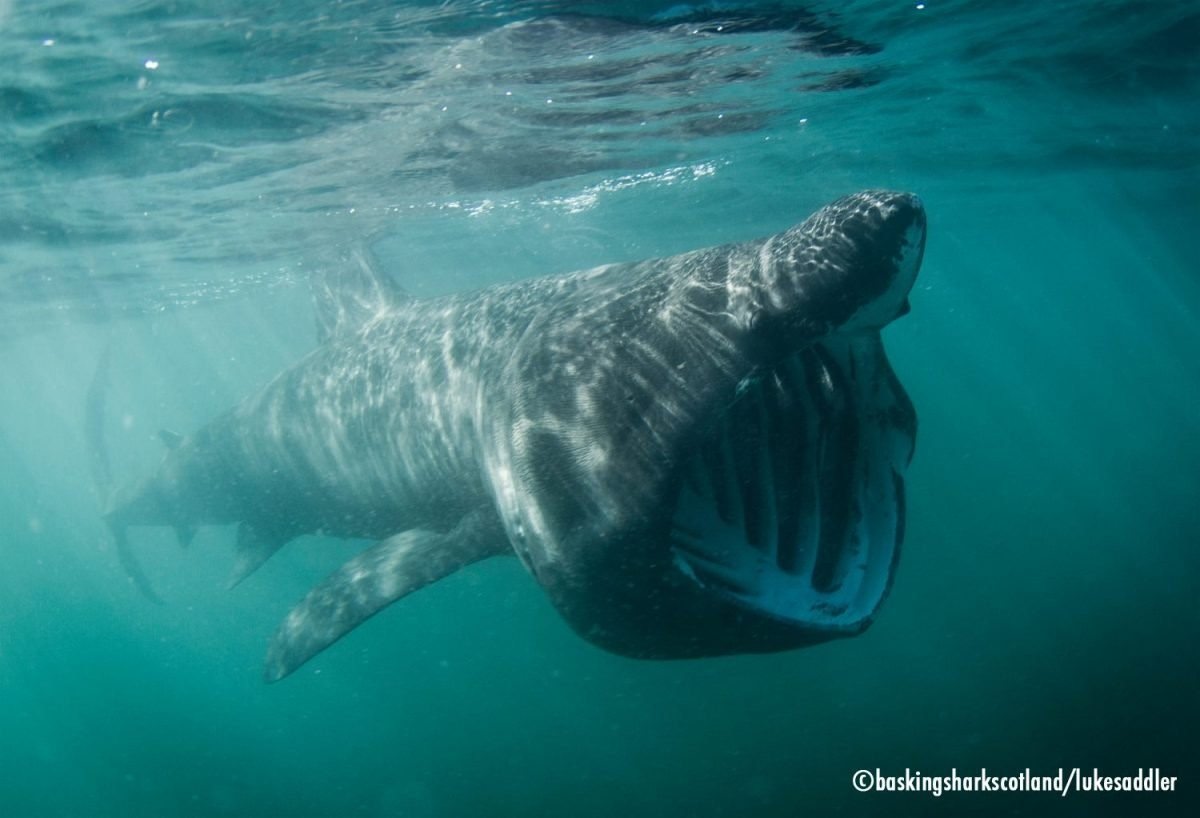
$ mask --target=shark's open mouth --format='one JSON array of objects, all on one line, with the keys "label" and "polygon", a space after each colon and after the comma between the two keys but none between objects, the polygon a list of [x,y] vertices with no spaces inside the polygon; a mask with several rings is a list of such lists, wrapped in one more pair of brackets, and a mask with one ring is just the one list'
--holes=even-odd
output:
[{"label": "shark's open mouth", "polygon": [[903,471],[911,456],[916,415],[887,361],[877,335],[827,339],[790,357],[773,370],[741,384],[737,396],[689,460],[681,484],[672,521],[672,546],[676,567],[705,590],[733,600],[746,609],[818,634],[854,633],[867,626],[888,590],[903,534],[905,509]]}]

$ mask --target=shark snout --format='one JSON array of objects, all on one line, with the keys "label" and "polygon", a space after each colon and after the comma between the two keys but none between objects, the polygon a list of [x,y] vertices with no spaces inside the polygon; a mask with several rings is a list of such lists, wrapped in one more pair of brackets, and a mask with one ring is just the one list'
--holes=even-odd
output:
[{"label": "shark snout", "polygon": [[923,258],[926,236],[926,213],[921,201],[915,194],[869,191],[846,198],[840,230],[846,238],[847,250],[841,263],[844,273],[845,300],[856,302],[855,307],[840,326],[847,331],[878,329],[909,311],[908,296],[914,284]]},{"label": "shark snout", "polygon": [[923,257],[926,231],[926,215],[921,199],[910,193],[873,190],[853,194],[834,201],[791,230],[766,240],[759,251],[757,285],[751,313],[745,322],[752,335],[761,336],[775,354],[794,352],[818,339],[837,333],[875,332],[907,312],[907,298],[915,282]]}]

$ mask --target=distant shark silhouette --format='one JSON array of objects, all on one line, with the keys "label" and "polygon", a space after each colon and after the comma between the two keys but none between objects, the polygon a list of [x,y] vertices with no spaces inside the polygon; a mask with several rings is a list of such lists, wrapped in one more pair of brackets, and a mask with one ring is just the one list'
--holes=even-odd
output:
[{"label": "distant shark silhouette", "polygon": [[[904,473],[914,447],[916,414],[884,355],[879,330],[908,309],[908,296],[923,257],[926,221],[921,202],[910,194],[869,190],[837,200],[790,230],[764,239],[423,300],[403,295],[362,256],[318,285],[323,344],[256,395],[186,437],[168,436],[164,461],[145,481],[115,493],[105,515],[132,582],[154,594],[130,552],[128,527],[171,525],[186,542],[199,525],[238,523],[236,585],[288,541],[307,532],[377,540],[313,589],[283,621],[268,651],[265,677],[277,681],[384,607],[464,566],[492,555],[516,554],[578,634],[607,649],[633,657],[666,658],[780,650],[859,633],[869,625],[890,586],[904,530]],[[95,472],[108,473],[106,458],[93,457]]]}]

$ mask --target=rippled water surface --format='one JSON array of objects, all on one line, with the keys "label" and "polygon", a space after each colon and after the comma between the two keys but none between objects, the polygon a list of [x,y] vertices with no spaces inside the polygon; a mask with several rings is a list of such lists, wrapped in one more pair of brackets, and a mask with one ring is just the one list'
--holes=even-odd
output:
[{"label": "rippled water surface", "polygon": [[[1183,814],[1200,780],[1196,753],[1200,568],[1200,256],[1194,239],[1200,219],[1200,5],[1193,2],[929,3],[419,2],[0,2],[0,816],[533,815]],[[230,529],[206,529],[183,551],[170,532],[148,532],[138,546],[166,604],[155,607],[131,593],[105,535],[84,449],[84,398],[102,349],[111,344],[111,466],[123,480],[147,473],[162,455],[157,429],[193,430],[315,346],[308,277],[363,245],[414,295],[426,296],[607,262],[663,255],[782,230],[833,197],[867,186],[917,191],[929,210],[929,248],[909,314],[884,336],[921,419],[901,571],[877,624],[858,638],[779,655],[668,663],[636,662],[601,653],[572,635],[514,560],[477,565],[394,606],[279,686],[259,682],[264,643],[289,606],[356,546],[312,537],[294,544],[233,593],[222,588],[233,555]],[[1152,766],[1179,777],[1181,794],[970,795],[856,794],[849,779],[856,769],[1057,773],[1059,766],[1123,776]]]}]

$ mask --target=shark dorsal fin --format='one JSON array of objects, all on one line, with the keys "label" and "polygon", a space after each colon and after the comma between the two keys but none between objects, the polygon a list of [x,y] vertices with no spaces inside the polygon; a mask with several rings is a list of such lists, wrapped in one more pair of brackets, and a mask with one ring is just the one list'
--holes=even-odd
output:
[{"label": "shark dorsal fin", "polygon": [[173,450],[178,448],[184,440],[183,434],[166,429],[160,429],[158,432],[158,438],[168,450]]},{"label": "shark dorsal fin", "polygon": [[313,277],[313,288],[319,341],[325,342],[332,338],[355,330],[372,317],[412,297],[381,270],[377,258],[366,246],[358,246],[341,253]]}]

